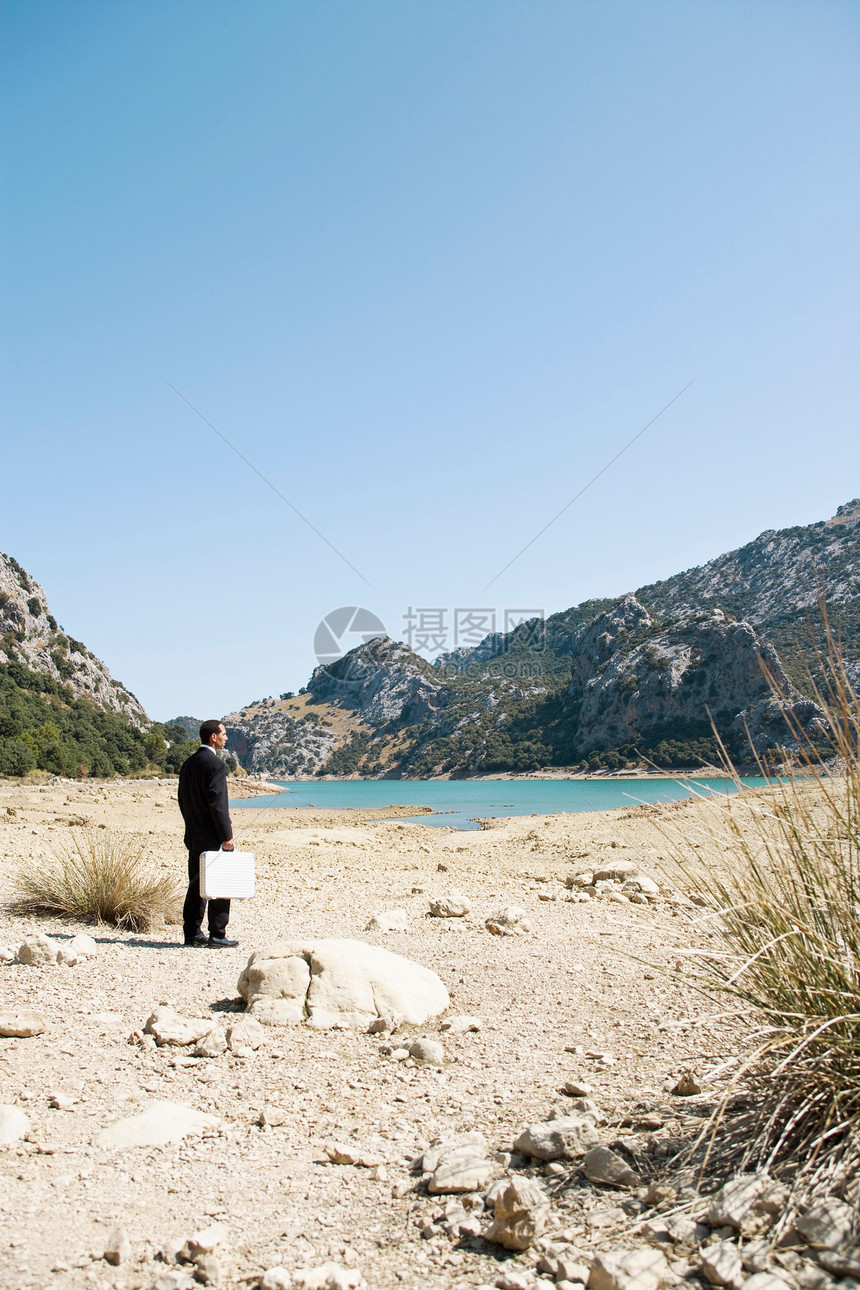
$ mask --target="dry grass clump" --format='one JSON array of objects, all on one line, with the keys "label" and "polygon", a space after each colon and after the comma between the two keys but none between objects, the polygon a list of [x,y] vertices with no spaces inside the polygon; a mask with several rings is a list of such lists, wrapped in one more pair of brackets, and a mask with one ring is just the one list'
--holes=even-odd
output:
[{"label": "dry grass clump", "polygon": [[[739,1001],[763,1023],[739,1078],[750,1095],[745,1113],[722,1116],[711,1147],[728,1167],[784,1169],[805,1192],[843,1189],[854,1198],[860,1166],[860,704],[836,650],[830,651],[825,692],[816,696],[828,713],[827,748],[814,747],[799,728],[791,732],[800,749],[801,777],[771,790],[739,794],[713,812],[722,822],[711,835],[722,859],[709,871],[683,857],[677,859],[694,894],[717,909],[702,921],[711,947],[692,955],[692,979],[712,993],[715,987]],[[725,769],[743,787],[728,760]]]},{"label": "dry grass clump", "polygon": [[176,922],[180,917],[181,890],[175,876],[154,873],[146,858],[146,842],[133,836],[112,834],[109,830],[73,830],[69,843],[47,860],[35,859],[19,867],[13,876],[15,910],[24,913],[87,919],[132,931],[147,931],[165,922]]}]

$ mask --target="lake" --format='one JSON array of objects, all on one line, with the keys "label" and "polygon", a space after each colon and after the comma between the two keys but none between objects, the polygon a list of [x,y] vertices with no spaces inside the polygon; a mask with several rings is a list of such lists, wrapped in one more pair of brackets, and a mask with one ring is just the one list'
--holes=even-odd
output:
[{"label": "lake", "polygon": [[[691,796],[693,792],[722,794],[734,791],[733,781],[724,777],[672,779],[668,778],[577,780],[388,780],[294,781],[282,785],[285,791],[279,796],[232,800],[232,806],[254,809],[291,808],[351,809],[375,809],[391,805],[432,808],[433,814],[415,816],[412,822],[430,826],[451,825],[461,829],[478,829],[475,818],[600,811],[646,803],[670,802]],[[743,778],[744,786],[763,786],[767,781],[761,777]]]}]

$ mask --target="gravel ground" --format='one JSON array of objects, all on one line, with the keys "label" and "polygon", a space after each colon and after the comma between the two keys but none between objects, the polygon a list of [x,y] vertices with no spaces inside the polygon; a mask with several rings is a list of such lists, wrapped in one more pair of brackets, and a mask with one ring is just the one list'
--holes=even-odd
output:
[{"label": "gravel ground", "polygon": [[[605,1141],[634,1131],[636,1117],[655,1110],[665,1140],[697,1123],[706,1099],[672,1097],[668,1091],[684,1069],[704,1075],[738,1051],[739,1033],[717,1016],[721,1005],[691,994],[662,972],[695,937],[694,908],[660,876],[666,822],[694,834],[703,809],[697,803],[501,821],[481,832],[463,832],[369,817],[367,813],[249,809],[233,812],[238,845],[257,854],[258,894],[252,902],[235,902],[228,934],[240,941],[238,950],[185,949],[177,925],[144,935],[8,914],[9,872],[14,863],[46,856],[73,828],[85,825],[139,834],[147,840],[154,865],[183,874],[185,857],[174,781],[0,785],[3,850],[1,943],[15,948],[29,931],[44,931],[62,941],[86,929],[98,940],[98,954],[71,967],[0,964],[3,1005],[38,1007],[49,1021],[43,1036],[0,1040],[0,1102],[22,1107],[32,1122],[31,1140],[0,1149],[4,1242],[0,1252],[0,1285],[16,1286],[148,1288],[173,1252],[194,1232],[218,1219],[230,1230],[222,1285],[250,1285],[274,1263],[296,1270],[330,1259],[361,1269],[370,1286],[468,1286],[495,1281],[513,1256],[480,1240],[421,1235],[447,1199],[427,1196],[409,1165],[433,1141],[456,1132],[480,1130],[493,1151],[509,1151],[518,1132],[564,1101],[564,1080],[584,1079],[607,1120]],[[192,1060],[173,1047],[148,1051],[127,1042],[156,1004],[167,1002],[186,1015],[211,1015],[237,1008],[236,980],[251,951],[290,936],[355,938],[393,950],[436,971],[451,992],[451,1013],[471,1013],[483,1023],[479,1034],[439,1035],[439,1020],[413,1032],[443,1039],[447,1061],[442,1068],[395,1061],[380,1052],[379,1036],[298,1026],[267,1029],[267,1043],[251,1055]],[[173,1145],[110,1152],[90,1145],[98,1130],[158,1099],[182,1102],[219,1117],[219,1128]],[[587,1245],[618,1226],[624,1194],[595,1191],[571,1168],[543,1178],[554,1199],[552,1225]],[[668,896],[650,905],[567,899],[564,878],[601,860],[634,859]],[[532,934],[500,938],[487,934],[483,920],[510,903],[528,911]],[[381,1170],[330,1164],[323,1145],[333,1139],[355,1144],[386,1162]],[[454,888],[466,893],[473,907],[466,920],[428,917],[429,898]],[[372,914],[396,907],[407,910],[409,930],[385,934],[363,931]],[[134,1255],[117,1268],[101,1259],[107,1239],[117,1226],[129,1233]],[[260,1127],[263,1108],[282,1108],[283,1125]],[[534,1266],[537,1255],[525,1255],[515,1266]]]}]

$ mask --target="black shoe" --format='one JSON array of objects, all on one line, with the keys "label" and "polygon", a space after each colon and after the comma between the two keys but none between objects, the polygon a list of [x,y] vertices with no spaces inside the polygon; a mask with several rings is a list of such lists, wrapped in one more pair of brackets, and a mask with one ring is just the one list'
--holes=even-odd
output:
[{"label": "black shoe", "polygon": [[221,937],[216,937],[210,936],[206,943],[211,948],[233,948],[237,947],[239,943],[237,940],[233,940]]},{"label": "black shoe", "polygon": [[186,939],[183,944],[187,947],[199,947],[208,946],[209,940],[207,936],[201,933],[190,940]]}]

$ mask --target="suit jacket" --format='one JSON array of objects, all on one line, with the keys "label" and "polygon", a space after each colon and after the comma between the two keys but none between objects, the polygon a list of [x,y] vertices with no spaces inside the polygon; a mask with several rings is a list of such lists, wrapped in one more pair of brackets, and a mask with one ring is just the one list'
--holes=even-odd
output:
[{"label": "suit jacket", "polygon": [[191,852],[218,850],[223,842],[232,839],[232,826],[228,809],[227,778],[226,768],[221,760],[211,749],[202,746],[182,764],[179,777],[178,802],[186,825],[184,841]]}]

